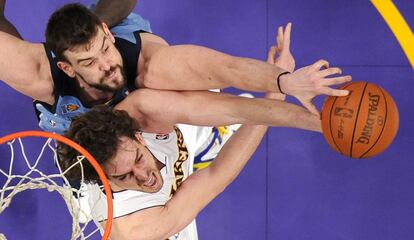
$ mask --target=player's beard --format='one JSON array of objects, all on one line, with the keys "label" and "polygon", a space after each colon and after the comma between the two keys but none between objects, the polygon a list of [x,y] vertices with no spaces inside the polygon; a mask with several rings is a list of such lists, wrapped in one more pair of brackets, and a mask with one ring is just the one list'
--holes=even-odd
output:
[{"label": "player's beard", "polygon": [[[99,79],[99,83],[91,83],[84,78],[81,74],[77,73],[77,74],[88,86],[104,92],[114,93],[115,92],[123,88],[126,84],[126,75],[124,69],[121,65],[118,64],[114,66],[111,66],[110,70],[105,72],[105,76],[104,76]],[[110,86],[107,84],[103,83],[108,76],[112,71],[116,71],[118,68],[120,72],[122,79],[118,82],[116,86]]]}]

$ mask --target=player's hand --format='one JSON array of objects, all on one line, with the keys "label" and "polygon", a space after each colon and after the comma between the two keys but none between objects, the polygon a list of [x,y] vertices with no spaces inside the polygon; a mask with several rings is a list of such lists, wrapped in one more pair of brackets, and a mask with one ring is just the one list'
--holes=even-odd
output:
[{"label": "player's hand", "polygon": [[[292,23],[288,23],[284,29],[281,25],[278,29],[276,40],[276,44],[269,49],[268,53],[267,62],[270,64],[275,65],[288,71],[293,72],[295,68],[295,61],[291,53],[290,48],[290,36]],[[265,98],[274,99],[284,101],[287,95],[279,93],[267,93]]]},{"label": "player's hand", "polygon": [[352,80],[351,75],[328,77],[337,74],[342,74],[342,70],[339,68],[330,68],[328,62],[324,60],[319,60],[313,64],[299,69],[290,74],[287,74],[280,77],[280,84],[283,92],[296,98],[302,103],[304,107],[314,114],[319,115],[319,112],[312,102],[312,101],[315,96],[323,94],[331,96],[346,96],[349,92],[346,90],[342,90],[331,88],[330,86],[336,85],[348,82]]},{"label": "player's hand", "polygon": [[276,40],[276,44],[269,49],[267,63],[273,64],[290,72],[293,72],[295,68],[295,60],[290,50],[290,39],[292,23],[288,23],[284,29],[283,26],[279,26]]}]

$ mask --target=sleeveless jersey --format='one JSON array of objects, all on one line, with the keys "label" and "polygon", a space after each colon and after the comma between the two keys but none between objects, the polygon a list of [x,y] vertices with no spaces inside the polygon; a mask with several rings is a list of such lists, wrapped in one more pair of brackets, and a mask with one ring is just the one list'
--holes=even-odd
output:
[{"label": "sleeveless jersey", "polygon": [[[183,181],[192,173],[194,154],[198,147],[194,140],[200,137],[200,131],[205,131],[205,128],[186,125],[178,125],[173,132],[164,135],[145,133],[141,133],[148,148],[157,160],[162,162],[165,166],[160,171],[164,180],[164,184],[159,192],[153,193],[147,193],[134,190],[126,190],[112,193],[114,210],[114,218],[125,216],[132,213],[152,207],[163,206],[174,194]],[[87,184],[85,193],[82,197],[87,199],[87,204],[85,200],[80,200],[82,209],[93,209],[91,213],[94,219],[100,221],[106,220],[107,212],[107,207],[106,196],[97,184]],[[187,227],[177,234],[168,238],[171,240],[198,240],[195,219]]]},{"label": "sleeveless jersey", "polygon": [[[126,77],[126,86],[115,93],[112,99],[105,103],[106,105],[113,106],[121,101],[132,91],[136,90],[135,79],[138,74],[137,67],[139,56],[141,49],[141,39],[139,34],[145,31],[136,31],[132,32],[120,31],[119,30],[114,32],[115,41],[115,45],[122,57],[124,70]],[[33,104],[41,103],[47,109],[53,113],[56,113],[56,106],[59,97],[68,96],[77,97],[84,107],[86,105],[79,99],[77,87],[77,81],[65,74],[62,70],[57,67],[57,59],[53,52],[44,44],[46,54],[50,63],[51,73],[54,85],[53,94],[54,94],[55,102],[53,106],[40,101],[35,100]],[[36,111],[36,112],[39,117],[40,112]]]}]

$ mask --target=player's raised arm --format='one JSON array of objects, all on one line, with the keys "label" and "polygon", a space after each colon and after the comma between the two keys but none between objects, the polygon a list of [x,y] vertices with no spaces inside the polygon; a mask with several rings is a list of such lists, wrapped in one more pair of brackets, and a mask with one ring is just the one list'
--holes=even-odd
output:
[{"label": "player's raised arm", "polygon": [[179,188],[173,197],[169,200],[165,206],[145,209],[121,218],[115,219],[111,233],[111,239],[135,240],[142,239],[165,239],[177,233],[191,222],[203,208],[227,187],[237,176],[254,153],[268,128],[264,126],[242,126],[231,138],[225,145],[211,165],[204,169],[197,171],[186,179]]},{"label": "player's raised arm", "polygon": [[[321,60],[288,74],[287,70],[265,62],[247,58],[236,57],[207,48],[193,45],[183,45],[169,46],[146,43],[144,38],[143,44],[151,45],[151,51],[142,50],[147,62],[143,64],[142,75],[139,83],[143,86],[155,89],[178,90],[204,90],[218,88],[235,87],[244,90],[262,92],[281,92],[295,97],[309,110],[315,114],[319,114],[312,103],[312,99],[316,96],[322,94],[337,96],[345,96],[348,91],[332,89],[332,86],[350,81],[351,76],[332,76],[343,72],[338,68],[330,68],[327,61]],[[284,36],[290,40],[290,25],[287,26]]]},{"label": "player's raised arm", "polygon": [[50,103],[54,102],[52,93],[53,89],[53,83],[51,77],[49,64],[43,44],[34,44],[24,41],[4,32],[0,32],[0,79],[16,90],[35,99]]},{"label": "player's raised arm", "polygon": [[182,92],[154,90],[150,89],[140,89],[130,94],[126,99],[116,107],[127,111],[133,118],[137,119],[144,131],[157,133],[162,132],[171,132],[173,125],[180,123],[204,126],[217,126],[235,124],[235,123],[299,128],[314,131],[321,131],[320,120],[318,116],[311,113],[305,109],[294,104],[266,99],[253,99],[240,97],[227,94],[204,91],[186,91]]}]

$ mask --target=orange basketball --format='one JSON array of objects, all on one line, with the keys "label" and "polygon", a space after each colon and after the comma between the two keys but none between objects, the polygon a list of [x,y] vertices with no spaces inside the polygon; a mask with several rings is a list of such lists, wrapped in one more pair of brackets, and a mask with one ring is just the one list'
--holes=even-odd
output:
[{"label": "orange basketball", "polygon": [[341,87],[341,89],[346,89],[350,91],[349,95],[344,97],[328,97],[325,101],[322,111],[322,128],[324,137],[332,148],[344,155],[354,158],[365,158],[374,156],[384,151],[392,142],[398,130],[399,124],[399,116],[397,107],[392,97],[383,89],[375,84],[364,82],[354,82]]}]

